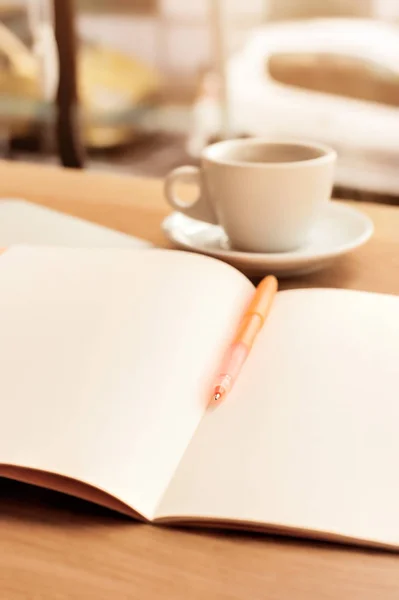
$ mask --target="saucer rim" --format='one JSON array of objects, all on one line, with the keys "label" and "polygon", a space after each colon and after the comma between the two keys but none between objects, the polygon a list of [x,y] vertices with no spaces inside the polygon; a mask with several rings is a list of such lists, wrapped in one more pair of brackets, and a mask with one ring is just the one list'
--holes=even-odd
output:
[{"label": "saucer rim", "polygon": [[334,248],[327,250],[312,252],[311,247],[305,251],[299,250],[282,253],[257,253],[233,250],[225,250],[221,248],[208,249],[201,246],[187,243],[171,235],[172,229],[169,224],[179,213],[175,211],[170,214],[163,220],[162,229],[167,238],[173,243],[178,244],[187,250],[198,252],[218,258],[225,259],[229,258],[238,261],[266,264],[276,266],[286,266],[288,262],[292,266],[302,264],[304,260],[308,263],[331,259],[346,254],[363,245],[370,239],[374,232],[374,224],[371,218],[360,210],[336,200],[331,200],[326,208],[327,219],[331,212],[335,217],[339,212],[341,217],[348,217],[357,219],[362,221],[363,231],[351,241],[338,245]]}]

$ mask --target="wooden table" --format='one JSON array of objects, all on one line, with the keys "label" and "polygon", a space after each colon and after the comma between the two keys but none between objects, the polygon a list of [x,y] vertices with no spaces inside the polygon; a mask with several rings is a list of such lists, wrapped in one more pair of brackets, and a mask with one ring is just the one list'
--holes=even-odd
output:
[{"label": "wooden table", "polygon": [[[0,600],[11,600],[131,599],[222,600],[313,600],[366,600],[378,598],[397,600],[399,596],[399,555],[330,545],[280,539],[259,535],[172,530],[137,524],[87,503],[13,482],[2,481],[0,488]],[[161,195],[162,186],[160,181],[126,178],[103,174],[66,171],[54,168],[0,162],[0,197],[22,197],[147,239],[159,245],[167,245],[159,229],[161,220],[169,211]],[[318,285],[354,288],[399,294],[399,209],[393,207],[357,205],[372,217],[376,226],[375,236],[365,247],[342,259],[326,271],[301,279],[284,282],[285,287]]]}]

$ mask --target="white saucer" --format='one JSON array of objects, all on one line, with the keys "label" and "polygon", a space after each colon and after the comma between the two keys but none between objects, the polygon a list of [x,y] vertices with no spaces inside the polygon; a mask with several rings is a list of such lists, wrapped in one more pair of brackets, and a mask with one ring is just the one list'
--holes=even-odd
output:
[{"label": "white saucer", "polygon": [[372,235],[374,227],[370,218],[359,211],[338,201],[330,201],[315,227],[307,245],[293,252],[281,253],[253,253],[230,250],[224,232],[221,227],[210,224],[190,218],[178,212],[173,213],[164,220],[162,227],[167,238],[180,248],[191,251],[203,253],[225,261],[242,271],[253,276],[260,276],[271,273],[281,277],[285,277],[313,272],[325,267],[337,257],[347,253],[364,244]]}]

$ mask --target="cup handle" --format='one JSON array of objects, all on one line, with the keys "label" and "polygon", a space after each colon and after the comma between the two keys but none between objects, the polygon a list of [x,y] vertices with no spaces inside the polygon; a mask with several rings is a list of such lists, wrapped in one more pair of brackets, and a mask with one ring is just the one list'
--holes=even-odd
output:
[{"label": "cup handle", "polygon": [[[218,224],[216,216],[205,193],[200,169],[194,166],[182,166],[173,170],[166,176],[164,184],[164,191],[166,199],[171,206],[176,210],[184,214],[193,218],[213,224]],[[192,203],[188,204],[182,200],[175,192],[175,183],[178,181],[189,184],[196,184],[199,190],[198,196]]]}]

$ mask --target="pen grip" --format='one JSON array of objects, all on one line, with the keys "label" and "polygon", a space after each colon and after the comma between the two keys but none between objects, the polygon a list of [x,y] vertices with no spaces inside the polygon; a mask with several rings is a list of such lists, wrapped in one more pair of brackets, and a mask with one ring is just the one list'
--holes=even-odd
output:
[{"label": "pen grip", "polygon": [[220,377],[228,376],[233,380],[235,380],[239,373],[248,355],[249,349],[244,343],[239,342],[232,345],[226,355],[221,367],[220,374],[219,372]]},{"label": "pen grip", "polygon": [[216,379],[214,390],[214,393],[222,396],[229,393],[248,355],[249,349],[244,343],[235,343],[230,348],[222,364],[220,372]]}]

